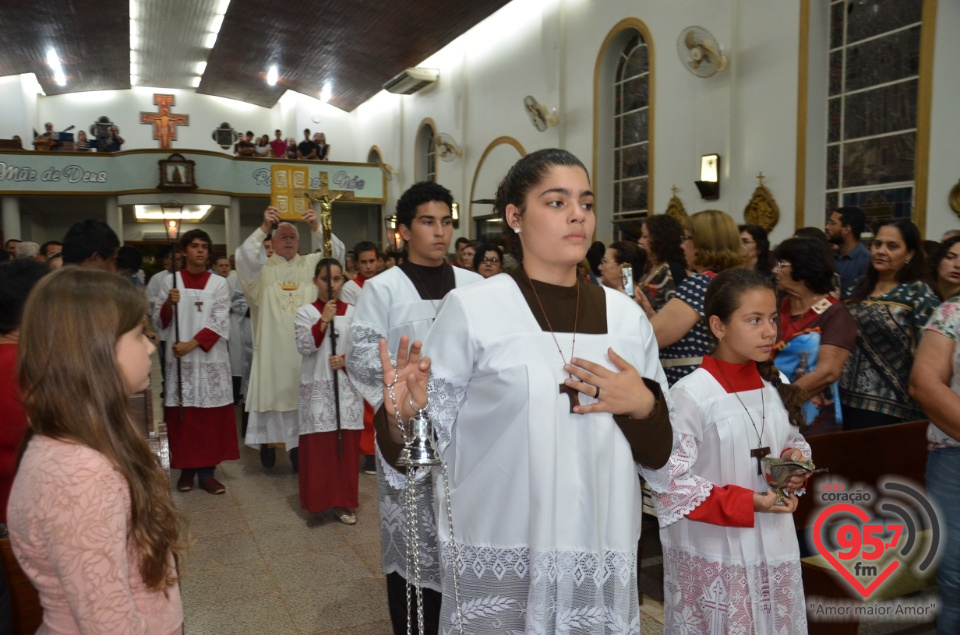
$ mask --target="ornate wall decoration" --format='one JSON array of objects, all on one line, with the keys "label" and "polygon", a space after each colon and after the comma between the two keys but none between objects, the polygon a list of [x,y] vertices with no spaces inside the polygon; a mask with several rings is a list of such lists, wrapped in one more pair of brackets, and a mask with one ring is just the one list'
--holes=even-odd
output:
[{"label": "ornate wall decoration", "polygon": [[682,201],[677,196],[678,189],[675,185],[671,187],[673,194],[664,213],[674,218],[683,224],[688,217]]},{"label": "ornate wall decoration", "polygon": [[960,181],[954,185],[949,194],[949,203],[952,210],[960,216]]},{"label": "ornate wall decoration", "polygon": [[768,233],[776,226],[780,217],[779,207],[770,191],[763,183],[764,176],[761,171],[758,175],[759,184],[744,211],[744,218],[747,223],[759,225]]},{"label": "ornate wall decoration", "polygon": [[170,109],[175,103],[175,96],[171,94],[154,94],[154,103],[158,106],[159,112],[155,113],[141,112],[141,124],[153,125],[153,139],[160,141],[160,148],[171,148],[171,140],[177,140],[177,127],[181,125],[189,125],[189,114],[173,114]]}]

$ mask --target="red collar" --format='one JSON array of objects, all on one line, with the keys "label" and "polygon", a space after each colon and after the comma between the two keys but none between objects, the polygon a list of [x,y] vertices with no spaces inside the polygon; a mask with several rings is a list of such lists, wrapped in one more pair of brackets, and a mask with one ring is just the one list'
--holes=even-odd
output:
[{"label": "red collar", "polygon": [[358,273],[353,280],[358,286],[362,288],[363,287],[365,282],[371,278],[367,278],[362,275]]},{"label": "red collar", "polygon": [[744,364],[735,364],[722,361],[708,355],[703,358],[702,368],[709,372],[728,393],[740,392],[761,389],[764,385],[755,362],[751,361]]}]

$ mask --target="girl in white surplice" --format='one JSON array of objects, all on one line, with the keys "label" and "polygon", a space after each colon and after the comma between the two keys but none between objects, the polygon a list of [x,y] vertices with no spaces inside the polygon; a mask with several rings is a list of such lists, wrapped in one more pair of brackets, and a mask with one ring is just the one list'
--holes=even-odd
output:
[{"label": "girl in white surplice", "polygon": [[[625,294],[584,282],[576,275],[596,226],[590,182],[582,162],[566,151],[550,149],[531,153],[513,166],[498,189],[495,205],[503,224],[506,246],[522,265],[517,270],[450,292],[422,347],[401,341],[395,371],[384,342],[380,351],[387,383],[391,382],[403,417],[413,416],[411,405],[427,404],[448,473],[454,535],[450,534],[442,479],[435,475],[438,541],[443,559],[441,633],[467,632],[472,634],[537,633],[640,633],[635,556],[642,521],[638,468],[656,489],[666,489],[669,475],[666,466],[673,444],[666,384],[651,326],[639,307]],[[394,402],[385,390],[385,404],[395,423]],[[454,572],[460,582],[460,611],[456,605]],[[390,431],[396,442],[402,439],[394,424]]]},{"label": "girl in white surplice", "polygon": [[797,460],[810,457],[810,448],[799,433],[804,392],[787,384],[769,359],[777,337],[777,301],[769,279],[755,272],[739,268],[722,272],[711,283],[705,295],[704,314],[717,345],[712,356],[705,356],[701,366],[670,389],[675,410],[674,425],[680,441],[669,460],[671,483],[667,492],[656,495],[664,558],[664,602],[665,632],[686,634],[769,633],[807,633],[798,546],[792,516],[804,478],[792,477],[785,506],[774,505],[776,497],[760,474],[760,456],[769,455]]}]

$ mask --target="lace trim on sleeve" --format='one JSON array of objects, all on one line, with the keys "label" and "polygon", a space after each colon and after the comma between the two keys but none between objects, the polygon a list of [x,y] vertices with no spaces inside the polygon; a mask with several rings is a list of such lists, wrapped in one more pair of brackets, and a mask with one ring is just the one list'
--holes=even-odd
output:
[{"label": "lace trim on sleeve", "polygon": [[308,325],[305,320],[297,320],[295,323],[295,339],[298,352],[304,357],[312,355],[319,350],[315,343],[312,329],[312,325]]},{"label": "lace trim on sleeve", "polygon": [[465,396],[466,385],[456,384],[448,381],[442,377],[439,369],[433,369],[428,385],[430,416],[437,438],[437,449],[442,454],[451,443],[453,427],[461,404]]},{"label": "lace trim on sleeve", "polygon": [[351,381],[366,400],[376,409],[383,403],[383,375],[379,355],[379,341],[386,338],[386,334],[367,323],[354,322],[350,330],[350,343],[346,357],[348,374]]},{"label": "lace trim on sleeve", "polygon": [[215,300],[208,318],[204,326],[218,335],[225,340],[229,340],[230,328],[230,322],[229,318],[230,312],[230,300],[225,292],[223,295]]},{"label": "lace trim on sleeve", "polygon": [[697,459],[700,443],[695,437],[687,434],[680,434],[678,443],[667,464],[670,471],[671,480],[666,492],[655,492],[654,498],[660,527],[664,528],[676,522],[694,510],[709,497],[714,484],[690,472]]}]

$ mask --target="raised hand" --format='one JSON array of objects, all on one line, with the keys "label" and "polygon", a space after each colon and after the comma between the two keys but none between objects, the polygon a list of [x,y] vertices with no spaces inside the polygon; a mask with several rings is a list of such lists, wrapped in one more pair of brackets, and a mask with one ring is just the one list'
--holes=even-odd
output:
[{"label": "raised hand", "polygon": [[[379,345],[380,360],[383,371],[384,405],[390,421],[395,423],[397,416],[397,408],[399,408],[401,418],[407,420],[413,416],[418,408],[427,408],[427,383],[429,378],[430,364],[429,358],[421,357],[422,342],[416,341],[411,346],[409,336],[403,335],[398,346],[396,367],[391,362],[386,340],[381,338]],[[393,441],[403,443],[402,431],[391,425],[390,430]]]},{"label": "raised hand", "polygon": [[277,227],[280,221],[280,214],[278,209],[273,206],[269,206],[264,210],[263,221],[261,225],[261,229],[264,233],[268,233]]},{"label": "raised hand", "polygon": [[312,207],[304,211],[302,217],[304,222],[306,222],[310,228],[312,232],[318,231],[319,227],[319,220],[317,216],[315,211]]}]

